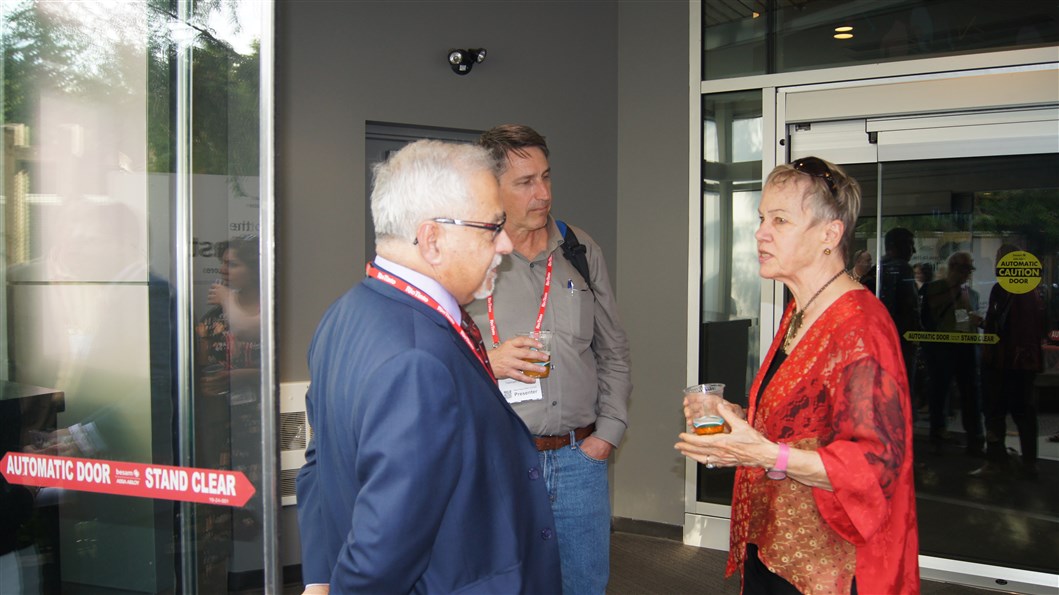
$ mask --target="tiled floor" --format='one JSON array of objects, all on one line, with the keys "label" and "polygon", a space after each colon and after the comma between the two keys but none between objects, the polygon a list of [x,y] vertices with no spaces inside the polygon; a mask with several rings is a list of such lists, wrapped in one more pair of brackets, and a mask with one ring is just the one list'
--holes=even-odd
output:
[{"label": "tiled floor", "polygon": [[[724,579],[723,574],[727,552],[683,545],[679,542],[666,539],[615,532],[612,537],[611,578],[607,591],[608,595],[678,595],[689,594],[740,595],[739,577]],[[923,581],[921,591],[923,595],[987,595],[992,591],[933,581]]]}]

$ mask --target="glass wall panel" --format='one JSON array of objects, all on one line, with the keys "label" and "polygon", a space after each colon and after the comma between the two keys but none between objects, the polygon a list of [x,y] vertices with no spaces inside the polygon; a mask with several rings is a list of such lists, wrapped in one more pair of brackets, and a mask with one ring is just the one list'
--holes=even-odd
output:
[{"label": "glass wall panel", "polygon": [[259,255],[259,58],[268,2],[191,3],[4,0],[0,5],[3,65],[0,235],[0,357],[3,499],[0,503],[0,593],[77,592],[220,592],[262,580],[260,469],[275,458],[261,449]]},{"label": "glass wall panel", "polygon": [[768,2],[710,2],[702,2],[702,42],[703,46],[702,79],[709,80],[772,73],[769,65],[770,53],[767,48],[769,33]]},{"label": "glass wall panel", "polygon": [[703,80],[960,54],[1045,46],[1059,42],[1059,3],[1038,0],[1013,0],[1000,4],[987,0],[897,0],[885,2],[874,0],[765,0],[752,1],[720,0],[703,2]]},{"label": "glass wall panel", "polygon": [[[905,335],[915,414],[916,485],[921,554],[1053,574],[1059,573],[1059,500],[1059,444],[1048,439],[1059,434],[1059,221],[1059,155],[1047,154],[846,165],[865,191],[865,203],[856,233],[858,247],[874,250],[877,233],[891,237],[889,250],[874,259],[882,273],[867,280],[895,314],[895,322]],[[902,320],[897,284],[914,284],[919,294],[919,319]],[[912,238],[912,254],[901,255],[898,228]],[[911,278],[901,279],[890,273],[903,261],[911,265]],[[876,217],[880,176],[882,220]]]},{"label": "glass wall panel", "polygon": [[[760,91],[708,95],[703,97],[703,175],[701,273],[700,381],[726,383],[725,398],[744,405],[750,381],[758,366],[758,324],[761,282],[758,274],[754,234],[757,224],[757,203],[760,195],[762,142],[762,95]],[[708,470],[699,465],[698,501],[729,504],[734,472],[722,469]]]}]

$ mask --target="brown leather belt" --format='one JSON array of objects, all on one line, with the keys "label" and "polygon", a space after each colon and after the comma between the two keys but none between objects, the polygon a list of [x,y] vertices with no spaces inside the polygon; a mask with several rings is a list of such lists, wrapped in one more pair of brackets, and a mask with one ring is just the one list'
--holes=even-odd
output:
[{"label": "brown leather belt", "polygon": [[[546,451],[555,450],[567,446],[571,444],[571,432],[566,434],[550,436],[535,436],[534,438],[538,451]],[[595,427],[594,423],[584,427],[575,429],[572,433],[575,442],[580,441],[594,433]]]}]

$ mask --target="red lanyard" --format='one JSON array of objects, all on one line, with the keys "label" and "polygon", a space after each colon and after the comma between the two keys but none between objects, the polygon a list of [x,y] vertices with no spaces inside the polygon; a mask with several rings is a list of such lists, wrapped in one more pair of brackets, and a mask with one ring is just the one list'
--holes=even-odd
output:
[{"label": "red lanyard", "polygon": [[[543,320],[547,305],[550,291],[554,253],[548,257],[543,291],[540,305],[533,331],[538,333],[542,327]],[[500,338],[498,332],[495,318],[493,297],[491,294],[487,299],[487,307],[490,330],[494,348],[500,345]]]},{"label": "red lanyard", "polygon": [[479,352],[475,341],[471,338],[457,321],[452,317],[448,311],[429,295],[398,277],[377,268],[369,262],[366,267],[367,276],[392,286],[432,308],[443,316],[458,333],[478,359],[494,382],[497,381],[491,367]]}]

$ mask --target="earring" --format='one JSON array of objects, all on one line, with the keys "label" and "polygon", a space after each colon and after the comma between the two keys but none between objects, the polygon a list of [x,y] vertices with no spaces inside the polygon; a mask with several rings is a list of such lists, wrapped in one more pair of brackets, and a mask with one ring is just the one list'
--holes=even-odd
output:
[{"label": "earring", "polygon": [[826,255],[831,255],[832,251],[830,248],[825,248],[824,253]]}]

